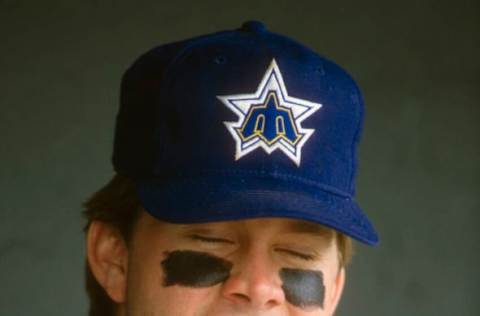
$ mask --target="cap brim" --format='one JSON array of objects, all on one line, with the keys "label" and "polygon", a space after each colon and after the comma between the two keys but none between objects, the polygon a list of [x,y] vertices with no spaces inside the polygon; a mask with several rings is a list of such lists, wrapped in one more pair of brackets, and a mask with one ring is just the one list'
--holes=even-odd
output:
[{"label": "cap brim", "polygon": [[356,202],[351,198],[339,195],[316,186],[290,181],[281,181],[277,179],[261,178],[249,179],[230,177],[199,177],[180,180],[160,182],[156,181],[142,181],[137,183],[137,192],[142,205],[148,213],[160,220],[172,223],[200,223],[236,220],[267,217],[281,217],[305,220],[315,222],[332,228],[368,245],[376,245],[379,241],[378,235],[370,222]]}]

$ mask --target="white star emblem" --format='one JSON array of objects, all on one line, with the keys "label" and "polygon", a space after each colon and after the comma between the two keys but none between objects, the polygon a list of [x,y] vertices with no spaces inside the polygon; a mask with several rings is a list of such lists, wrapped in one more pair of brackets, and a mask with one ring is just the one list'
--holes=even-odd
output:
[{"label": "white star emblem", "polygon": [[[313,133],[315,129],[306,129],[301,126],[302,121],[321,108],[321,104],[289,96],[287,92],[283,78],[275,59],[273,59],[262,79],[255,93],[249,94],[240,94],[221,96],[216,96],[221,101],[238,116],[238,121],[224,123],[236,142],[235,161],[261,146],[269,155],[276,149],[280,150],[299,166],[301,161],[301,150],[304,144]],[[273,114],[274,118],[268,118]]]}]

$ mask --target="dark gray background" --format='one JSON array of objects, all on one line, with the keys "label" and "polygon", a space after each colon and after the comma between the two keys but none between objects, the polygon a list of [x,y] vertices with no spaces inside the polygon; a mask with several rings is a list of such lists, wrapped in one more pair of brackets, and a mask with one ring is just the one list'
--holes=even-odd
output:
[{"label": "dark gray background", "polygon": [[380,248],[358,246],[338,315],[370,316],[419,315],[480,315],[479,242],[480,206],[479,93],[480,55],[479,35],[480,19],[479,1],[192,1],[83,1],[40,1],[0,0],[0,7],[0,160],[0,315],[86,315],[87,303],[83,288],[83,269],[84,251],[80,203],[111,177],[110,155],[120,76],[127,66],[142,52],[158,44],[227,28],[237,28],[244,20],[261,19],[270,29],[293,37],[347,68],[363,88],[367,110],[358,186],[358,199],[377,226],[382,238]]}]

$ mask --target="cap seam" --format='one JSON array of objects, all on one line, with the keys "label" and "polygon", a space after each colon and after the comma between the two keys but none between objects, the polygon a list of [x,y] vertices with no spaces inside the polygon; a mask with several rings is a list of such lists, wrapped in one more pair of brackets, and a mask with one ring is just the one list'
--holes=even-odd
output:
[{"label": "cap seam", "polygon": [[[350,175],[351,173],[350,180],[348,186],[349,190],[355,194],[355,187],[354,182],[357,175],[357,171],[359,167],[358,162],[359,157],[358,156],[357,147],[359,140],[360,134],[362,131],[362,124],[364,112],[363,107],[358,107],[358,112],[359,117],[356,130],[350,147],[351,152],[350,159],[351,163],[350,168]],[[363,104],[361,93],[359,88],[355,83],[354,87],[359,98],[359,104]],[[355,168],[355,164],[357,164],[357,168]]]}]

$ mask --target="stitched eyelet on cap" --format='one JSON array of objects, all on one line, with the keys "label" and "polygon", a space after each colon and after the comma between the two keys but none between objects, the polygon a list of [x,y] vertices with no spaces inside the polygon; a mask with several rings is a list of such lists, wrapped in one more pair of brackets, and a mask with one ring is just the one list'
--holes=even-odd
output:
[{"label": "stitched eyelet on cap", "polygon": [[227,60],[225,56],[221,55],[217,55],[214,60],[216,64],[225,64]]},{"label": "stitched eyelet on cap", "polygon": [[317,65],[319,66],[315,67],[315,72],[316,72],[323,76],[324,74],[325,76],[325,71],[323,67],[323,65]]}]

